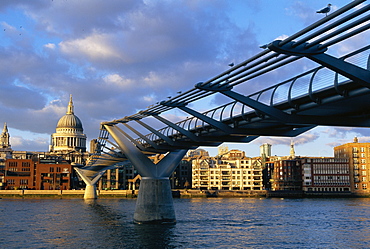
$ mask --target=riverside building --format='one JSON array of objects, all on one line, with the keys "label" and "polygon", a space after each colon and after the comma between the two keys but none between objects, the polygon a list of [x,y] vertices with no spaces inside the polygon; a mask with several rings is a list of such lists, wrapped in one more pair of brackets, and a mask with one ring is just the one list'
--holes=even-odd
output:
[{"label": "riverside building", "polygon": [[5,169],[4,184],[3,189],[9,190],[22,189],[47,190],[68,190],[71,186],[71,177],[72,167],[68,162],[60,158],[53,158],[49,157],[45,158],[35,155],[30,158],[16,159],[6,159]]},{"label": "riverside building", "polygon": [[307,193],[307,194],[320,192],[339,193],[349,193],[351,189],[350,182],[350,178],[348,158],[320,157],[312,157],[308,158],[304,158],[300,160],[302,166],[303,186],[303,191]]},{"label": "riverside building", "polygon": [[51,143],[47,152],[15,151],[11,149],[10,142],[10,136],[5,122],[3,130],[0,139],[0,189],[69,189],[73,186],[76,179],[72,164],[84,164],[89,156],[89,154],[86,150],[86,136],[83,132],[82,122],[74,113],[74,108],[71,95],[66,114],[60,118],[57,124],[56,131],[51,137]]},{"label": "riverside building", "polygon": [[357,194],[362,195],[366,195],[370,194],[370,143],[359,143],[357,137],[355,137],[352,143],[348,143],[334,147],[334,156],[337,158],[346,158],[349,163],[349,169],[350,185],[351,191]]},{"label": "riverside building", "polygon": [[245,152],[237,150],[231,150],[224,154],[216,157],[198,156],[192,160],[192,189],[211,190],[262,190],[262,164],[260,158],[251,158],[245,156]]}]

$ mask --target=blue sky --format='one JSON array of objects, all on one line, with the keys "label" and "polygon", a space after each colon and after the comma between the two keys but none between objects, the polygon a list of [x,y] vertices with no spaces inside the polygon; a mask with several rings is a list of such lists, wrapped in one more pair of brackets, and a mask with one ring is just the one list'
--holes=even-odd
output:
[{"label": "blue sky", "polygon": [[[205,0],[201,1],[191,0],[156,1],[152,0],[112,0],[108,1],[94,0],[16,0],[2,0],[0,4],[0,103],[0,124],[7,122],[11,137],[12,148],[16,150],[26,150],[47,151],[51,135],[55,130],[57,121],[65,114],[70,94],[74,97],[75,114],[83,121],[84,130],[89,140],[98,136],[100,122],[108,121],[130,115],[170,96],[193,87],[196,82],[204,81],[226,70],[229,62],[241,62],[261,51],[259,45],[266,44],[278,37],[289,36],[324,16],[314,12],[326,6],[326,2],[316,0],[304,1],[282,0],[272,2],[267,0]],[[333,146],[352,141],[354,136],[358,136],[361,143],[370,141],[368,130],[336,127],[318,127],[294,139],[297,155],[333,156]],[[250,156],[257,156],[262,143],[268,142],[273,145],[272,154],[285,155],[289,153],[290,138],[277,138],[261,137],[249,144],[226,144],[231,149],[242,149]],[[334,11],[351,1],[331,1]],[[213,156],[218,148],[206,148]]]}]

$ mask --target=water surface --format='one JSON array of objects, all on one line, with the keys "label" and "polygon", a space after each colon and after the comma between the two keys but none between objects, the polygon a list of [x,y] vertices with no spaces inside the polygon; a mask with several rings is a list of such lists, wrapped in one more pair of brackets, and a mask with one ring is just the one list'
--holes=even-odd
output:
[{"label": "water surface", "polygon": [[85,201],[81,199],[8,199],[0,199],[0,248],[17,248],[370,248],[370,199],[292,199],[224,198],[174,199],[177,221],[176,225],[137,225],[132,223],[136,199],[99,199],[95,201]]}]

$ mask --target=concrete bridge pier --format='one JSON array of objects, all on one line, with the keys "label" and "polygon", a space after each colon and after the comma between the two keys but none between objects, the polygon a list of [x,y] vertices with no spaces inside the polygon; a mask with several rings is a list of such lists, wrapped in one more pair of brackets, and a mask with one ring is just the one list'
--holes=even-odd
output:
[{"label": "concrete bridge pier", "polygon": [[140,184],[139,193],[136,203],[136,206],[134,216],[134,222],[138,224],[149,223],[157,223],[161,224],[168,223],[175,223],[176,221],[175,211],[174,209],[170,181],[168,177],[158,178],[147,177],[143,177]]},{"label": "concrete bridge pier", "polygon": [[139,224],[150,223],[155,223],[159,224],[166,223],[175,223],[176,221],[171,188],[169,178],[187,152],[187,149],[168,152],[159,162],[154,163],[144,154],[130,141],[126,137],[116,126],[105,125],[105,127],[125,155],[131,162],[138,171],[142,178],[140,185],[134,216],[134,222]]},{"label": "concrete bridge pier", "polygon": [[93,186],[92,184],[90,185],[86,184],[85,192],[84,195],[84,199],[97,199],[97,191],[95,183]]},{"label": "concrete bridge pier", "polygon": [[85,171],[76,167],[74,168],[79,175],[82,179],[86,185],[84,196],[84,199],[97,199],[97,191],[96,184],[105,172],[106,170],[99,172],[98,172],[97,176],[96,174],[92,180],[87,176],[86,177]]}]

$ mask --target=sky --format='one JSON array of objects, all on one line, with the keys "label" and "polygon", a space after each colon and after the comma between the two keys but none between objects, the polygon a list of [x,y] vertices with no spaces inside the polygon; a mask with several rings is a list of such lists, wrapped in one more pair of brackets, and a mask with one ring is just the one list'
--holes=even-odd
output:
[{"label": "sky", "polygon": [[[47,151],[50,143],[50,135],[55,132],[57,122],[66,112],[70,93],[73,97],[75,114],[81,119],[88,141],[99,136],[99,123],[131,115],[175,94],[193,88],[195,83],[209,79],[228,69],[229,62],[239,63],[262,51],[259,46],[270,42],[277,38],[291,35],[325,16],[315,12],[328,4],[320,0],[301,1],[287,0],[272,1],[268,0],[157,0],[108,0],[1,0],[0,8],[0,126],[6,122],[11,136],[11,145],[14,150]],[[357,136],[360,142],[370,142],[370,133],[367,128],[317,127],[293,139],[297,156],[333,156],[333,146],[350,142]],[[272,143],[272,153],[278,155],[289,155],[291,138],[271,137],[261,137],[248,144],[224,143],[231,149],[242,149],[249,156],[258,156],[260,144]],[[334,10],[346,5],[351,1],[330,1]],[[217,148],[203,147],[213,155],[217,154]]]}]

